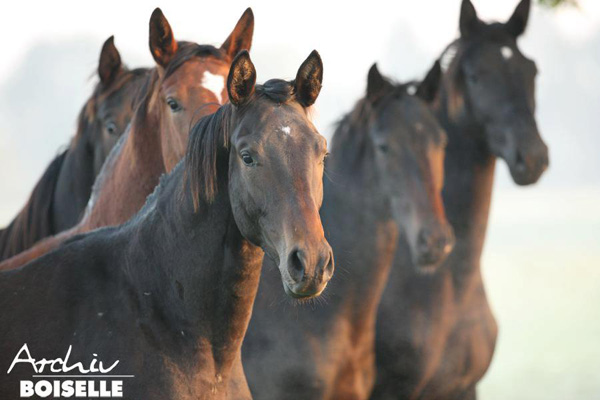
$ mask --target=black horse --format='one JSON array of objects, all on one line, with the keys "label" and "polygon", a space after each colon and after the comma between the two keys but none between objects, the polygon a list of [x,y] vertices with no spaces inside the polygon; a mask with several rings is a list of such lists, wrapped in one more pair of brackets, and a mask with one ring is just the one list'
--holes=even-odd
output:
[{"label": "black horse", "polygon": [[111,149],[125,130],[133,114],[135,98],[146,80],[147,69],[129,70],[123,65],[112,36],[103,44],[98,67],[99,82],[79,114],[76,133],[67,149],[57,156],[50,164],[33,190],[28,201],[21,211],[6,228],[0,230],[0,260],[6,259],[27,249],[41,239],[55,234],[71,227],[77,223],[83,212],[89,199],[94,181]]},{"label": "black horse", "polygon": [[377,357],[378,379],[372,399],[474,399],[476,384],[486,371],[491,361],[497,335],[497,326],[487,301],[480,271],[480,259],[486,232],[496,159],[500,157],[507,163],[514,181],[521,185],[535,183],[548,166],[548,149],[540,137],[535,120],[534,79],[536,75],[536,64],[521,53],[516,40],[524,31],[528,20],[530,0],[522,0],[507,23],[484,23],[478,18],[471,1],[463,0],[460,19],[460,37],[447,48],[441,59],[445,71],[439,100],[433,108],[448,134],[443,197],[447,215],[456,235],[456,247],[434,275],[419,274],[420,265],[407,257],[400,246],[396,263],[383,296],[377,320]]},{"label": "black horse", "polygon": [[318,210],[322,200],[322,180],[326,142],[307,118],[307,108],[313,104],[321,89],[322,63],[316,51],[302,64],[294,81],[272,80],[255,87],[256,72],[246,50],[234,58],[227,82],[230,103],[198,122],[191,133],[185,158],[161,182],[139,213],[122,226],[101,229],[71,239],[68,243],[19,269],[0,274],[0,306],[3,322],[0,326],[0,399],[18,398],[20,380],[31,380],[34,373],[29,363],[18,363],[9,374],[5,373],[25,342],[35,358],[57,359],[72,346],[69,365],[81,361],[85,367],[94,359],[101,359],[105,366],[120,361],[110,373],[136,376],[122,385],[125,399],[250,399],[241,363],[241,347],[258,285],[264,251],[278,262],[286,291],[296,297],[318,296],[333,274],[333,255],[325,239]]},{"label": "black horse", "polygon": [[443,161],[446,136],[427,104],[434,100],[442,73],[437,62],[422,83],[394,84],[382,76],[374,64],[369,72],[366,95],[340,123],[334,134],[331,155],[327,160],[324,199],[321,214],[327,237],[335,252],[339,272],[325,294],[326,303],[317,307],[298,307],[290,310],[277,301],[280,296],[280,283],[269,274],[263,273],[250,327],[243,345],[243,362],[253,396],[258,399],[367,399],[375,381],[374,341],[376,312],[394,256],[399,234],[413,244],[409,252],[415,259],[438,263],[451,250],[453,241],[452,231],[446,220],[442,204]]}]

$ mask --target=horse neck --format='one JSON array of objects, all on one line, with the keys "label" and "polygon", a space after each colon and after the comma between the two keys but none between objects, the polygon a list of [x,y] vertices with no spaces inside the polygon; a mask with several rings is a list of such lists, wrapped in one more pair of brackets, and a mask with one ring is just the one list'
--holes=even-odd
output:
[{"label": "horse neck", "polygon": [[84,133],[74,138],[67,152],[61,168],[59,174],[53,198],[53,217],[55,233],[69,228],[75,225],[79,220],[89,199],[94,181],[96,176],[94,168],[94,163],[93,152],[90,148]]},{"label": "horse neck", "polygon": [[194,212],[189,191],[182,192],[183,167],[181,162],[161,186],[155,204],[151,198],[136,218],[141,222],[134,222],[123,233],[131,244],[127,256],[132,285],[140,302],[141,314],[150,316],[147,323],[151,330],[159,335],[159,342],[169,345],[165,357],[167,367],[176,379],[186,382],[195,377],[213,376],[224,382],[231,376],[234,365],[241,360],[240,349],[246,331],[258,285],[263,255],[262,251],[242,237],[234,221],[226,185],[222,185],[214,203],[200,205],[199,212]]},{"label": "horse neck", "polygon": [[382,295],[392,262],[396,247],[398,231],[388,201],[381,192],[372,156],[363,153],[358,165],[351,170],[344,167],[343,152],[332,152],[327,164],[333,167],[324,180],[324,201],[321,210],[321,216],[327,237],[335,255],[336,268],[339,272],[337,277],[331,281],[327,294],[330,299],[328,308],[333,313],[339,314],[341,309],[345,311],[356,328],[367,331],[374,324],[377,306]]},{"label": "horse neck", "polygon": [[152,92],[150,91],[137,109],[130,125],[126,132],[123,145],[112,149],[117,153],[109,155],[110,165],[105,164],[101,173],[102,179],[94,189],[93,202],[86,211],[82,224],[83,230],[89,230],[104,226],[117,225],[124,223],[137,213],[144,204],[147,197],[158,184],[160,176],[166,172],[161,150],[160,127],[156,111],[148,105]]},{"label": "horse neck", "polygon": [[485,143],[485,133],[482,126],[477,123],[466,109],[456,118],[449,117],[449,112],[447,108],[447,93],[443,90],[441,94],[441,106],[437,111],[438,117],[448,134],[448,142],[445,159],[445,181],[443,193],[444,204],[447,217],[454,229],[456,237],[456,245],[450,259],[458,257],[461,261],[455,265],[457,271],[465,269],[469,271],[478,269],[486,233],[494,179],[495,163],[495,158],[488,149]]}]

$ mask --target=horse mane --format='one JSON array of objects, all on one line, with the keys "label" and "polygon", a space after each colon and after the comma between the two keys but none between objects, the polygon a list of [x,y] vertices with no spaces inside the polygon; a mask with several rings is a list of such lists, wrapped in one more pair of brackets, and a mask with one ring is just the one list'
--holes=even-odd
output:
[{"label": "horse mane", "polygon": [[365,133],[368,123],[374,115],[374,108],[367,98],[363,96],[355,105],[353,109],[342,117],[337,123],[331,141],[331,153],[336,154],[349,165],[353,165],[357,164],[364,154],[367,146],[367,136]]},{"label": "horse mane", "polygon": [[213,114],[204,117],[197,122],[190,132],[185,160],[185,179],[190,188],[195,212],[199,209],[200,200],[203,199],[209,203],[213,201],[217,193],[217,167],[219,155],[229,150],[230,126],[232,107],[229,103],[222,106]]},{"label": "horse mane", "polygon": [[441,86],[441,91],[445,96],[438,96],[438,99],[445,97],[446,106],[446,112],[450,120],[455,119],[459,114],[463,108],[464,104],[463,89],[463,82],[459,67],[465,52],[465,47],[462,43],[461,39],[456,39],[448,45],[442,53],[439,59],[443,75]]},{"label": "horse mane", "polygon": [[[229,148],[231,129],[231,115],[234,107],[229,103],[222,106],[213,114],[204,117],[197,122],[190,132],[185,160],[185,175],[192,194],[194,209],[197,212],[201,198],[209,203],[213,201],[217,193],[217,175],[220,156],[224,156]],[[279,79],[270,79],[262,85],[256,85],[254,95],[250,102],[260,98],[266,98],[278,104],[284,104],[295,100],[295,85],[291,82]],[[242,114],[247,110],[244,105],[236,111]]]},{"label": "horse mane", "polygon": [[34,188],[25,206],[6,228],[0,230],[0,260],[10,257],[20,252],[29,247],[39,240],[54,233],[54,223],[52,219],[52,206],[54,197],[54,193],[59,174],[68,151],[69,150],[65,150],[54,158]]}]

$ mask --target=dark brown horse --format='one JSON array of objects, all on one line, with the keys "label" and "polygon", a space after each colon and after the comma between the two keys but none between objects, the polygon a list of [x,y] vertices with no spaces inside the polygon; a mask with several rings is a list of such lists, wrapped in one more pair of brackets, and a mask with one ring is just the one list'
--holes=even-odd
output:
[{"label": "dark brown horse", "polygon": [[58,233],[75,225],[81,217],[89,199],[93,183],[110,151],[127,126],[133,114],[133,105],[135,96],[144,82],[148,70],[142,69],[128,70],[121,62],[119,53],[114,45],[113,36],[104,43],[100,57],[98,71],[100,80],[78,117],[77,131],[68,148],[56,157],[50,164],[33,190],[27,203],[20,212],[6,228],[0,230],[0,260],[8,258],[30,247],[42,238]]},{"label": "dark brown horse", "polygon": [[[87,366],[94,357],[108,366],[119,360],[111,374],[135,375],[123,383],[123,397],[134,399],[250,399],[243,371],[240,351],[258,285],[264,251],[279,263],[283,285],[295,296],[314,296],[322,291],[333,273],[333,255],[325,238],[318,211],[322,200],[322,180],[327,143],[307,118],[307,108],[315,102],[321,88],[322,62],[314,51],[300,67],[294,82],[272,79],[255,87],[256,72],[246,50],[234,59],[226,84],[231,104],[223,105],[216,113],[201,120],[191,133],[186,156],[161,182],[139,213],[123,226],[102,229],[76,237],[63,246],[20,269],[0,274],[0,306],[4,320],[0,328],[0,399],[18,398],[20,380],[32,380],[32,364],[21,361],[6,373],[25,342],[33,358],[52,360],[63,356],[72,345],[68,365],[80,361]],[[71,379],[47,370],[53,380]]]},{"label": "dark brown horse", "polygon": [[253,395],[258,399],[281,399],[334,400],[367,399],[375,381],[375,319],[378,305],[393,259],[399,235],[406,236],[412,244],[410,254],[417,260],[426,260],[430,263],[440,262],[451,249],[453,238],[442,207],[443,160],[446,137],[427,104],[437,92],[441,71],[437,62],[413,95],[414,84],[395,85],[380,75],[375,65],[370,69],[366,95],[340,123],[334,134],[332,150],[326,166],[327,178],[324,183],[324,201],[321,214],[327,237],[333,248],[340,273],[331,283],[325,295],[326,303],[315,307],[288,308],[280,302],[280,284],[272,274],[263,274],[249,330],[243,345],[243,363]]},{"label": "dark brown horse", "polygon": [[457,241],[454,250],[436,274],[426,276],[415,271],[419,268],[400,251],[381,304],[377,322],[377,356],[378,378],[373,399],[476,399],[475,386],[487,370],[493,355],[497,333],[497,326],[487,301],[480,271],[480,259],[486,231],[497,156],[504,159],[515,182],[522,185],[536,182],[548,165],[548,151],[539,134],[535,120],[534,80],[536,73],[535,63],[524,56],[517,45],[517,38],[524,32],[529,14],[530,0],[522,0],[508,22],[487,24],[479,20],[471,1],[463,0],[460,19],[460,38],[449,46],[442,57],[442,64],[446,67],[440,99],[434,110],[449,136],[445,165],[446,179],[443,195],[447,216],[455,231]]},{"label": "dark brown horse", "polygon": [[160,9],[156,9],[150,18],[150,49],[156,63],[139,102],[130,127],[109,157],[94,186],[90,202],[80,222],[69,230],[41,242],[31,249],[0,264],[0,270],[15,268],[55,248],[71,236],[104,226],[118,225],[126,221],[139,210],[158,182],[160,176],[174,167],[184,154],[190,127],[203,116],[211,113],[221,104],[227,101],[225,83],[231,60],[241,50],[250,48],[253,34],[254,18],[251,9],[246,10],[230,35],[220,48],[175,40],[171,27]]}]

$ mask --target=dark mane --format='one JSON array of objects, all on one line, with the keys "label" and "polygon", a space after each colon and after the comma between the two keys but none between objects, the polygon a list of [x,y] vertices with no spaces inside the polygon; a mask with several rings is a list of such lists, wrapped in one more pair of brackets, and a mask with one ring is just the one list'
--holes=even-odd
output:
[{"label": "dark mane", "polygon": [[177,51],[174,56],[165,69],[165,78],[168,77],[178,69],[182,64],[195,57],[202,57],[211,56],[224,61],[229,61],[228,55],[222,50],[210,45],[200,45],[196,43],[184,41],[179,41]]},{"label": "dark mane", "polygon": [[8,226],[0,231],[0,260],[18,253],[40,239],[55,233],[54,223],[51,212],[57,180],[68,150],[65,150],[54,158],[36,185],[32,192],[28,201],[19,213]]},{"label": "dark mane", "polygon": [[340,159],[343,159],[349,165],[356,166],[364,154],[366,149],[367,141],[367,136],[364,131],[367,129],[367,124],[374,114],[374,110],[372,106],[366,98],[362,98],[356,104],[352,110],[340,119],[332,136],[331,152],[334,154],[339,154]]},{"label": "dark mane", "polygon": [[204,117],[196,123],[190,132],[185,160],[184,189],[189,185],[195,210],[197,210],[202,199],[210,203],[217,194],[217,182],[218,160],[219,156],[224,154],[229,147],[230,131],[229,123],[232,110],[232,106],[228,103],[219,108],[215,113]]}]

